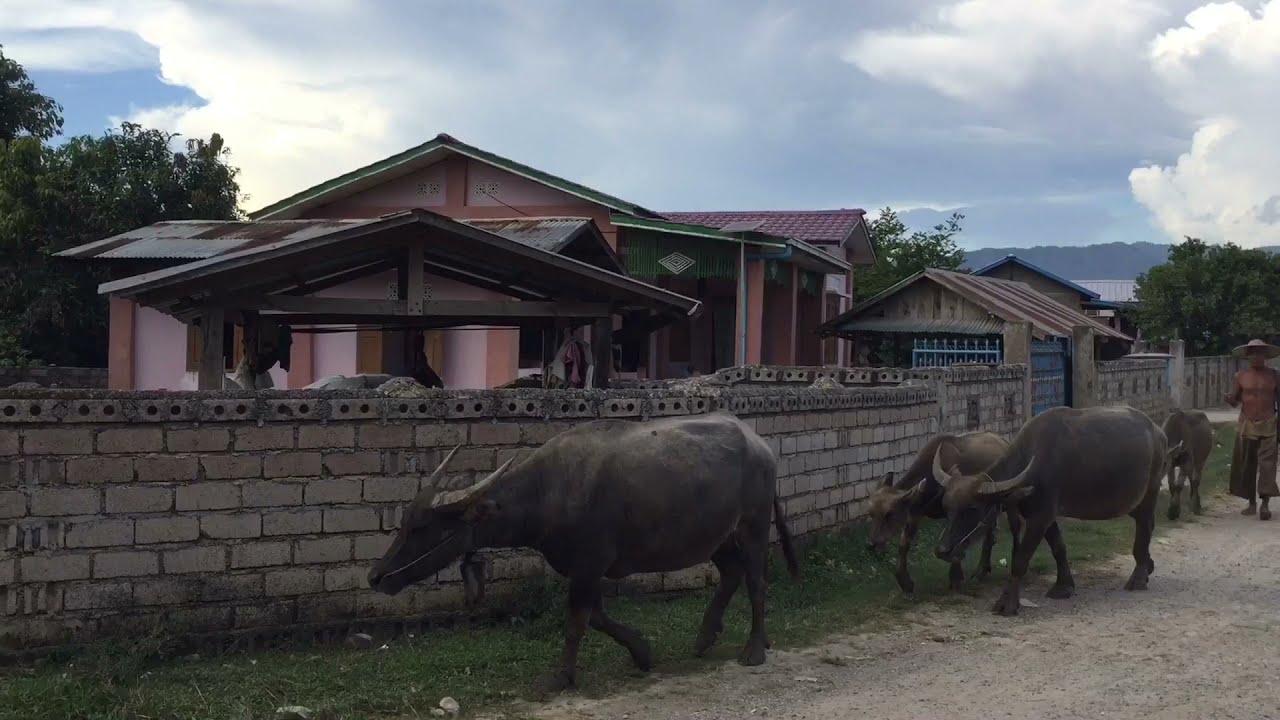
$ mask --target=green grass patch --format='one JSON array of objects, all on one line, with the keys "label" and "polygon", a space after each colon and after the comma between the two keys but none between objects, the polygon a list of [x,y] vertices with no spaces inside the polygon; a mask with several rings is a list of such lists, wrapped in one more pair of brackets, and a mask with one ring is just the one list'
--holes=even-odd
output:
[{"label": "green grass patch", "polygon": [[[561,648],[562,581],[548,579],[530,582],[519,617],[504,626],[450,629],[393,641],[386,650],[356,650],[344,647],[318,647],[186,660],[172,656],[172,646],[159,637],[96,646],[30,667],[0,669],[0,718],[95,720],[138,718],[244,720],[272,717],[280,705],[303,705],[316,711],[319,718],[426,718],[442,696],[452,696],[462,704],[464,712],[528,697],[535,679],[553,667]],[[966,599],[946,592],[946,566],[931,555],[941,524],[931,522],[921,534],[912,562],[916,596],[904,597],[893,580],[893,551],[876,560],[864,551],[865,529],[860,526],[820,540],[806,548],[802,560],[803,583],[791,583],[777,567],[769,591],[768,629],[775,648],[807,645],[925,603],[957,602]],[[691,657],[691,647],[710,592],[697,592],[674,598],[618,598],[608,604],[611,615],[637,628],[652,641],[658,672],[697,672],[736,657],[749,625],[745,593],[739,593],[727,614],[722,642],[703,661]],[[645,680],[631,668],[626,652],[602,634],[589,632],[581,653],[579,683],[583,694],[599,696]],[[1134,523],[1123,518],[1106,522],[1065,522],[1064,533],[1072,561],[1081,563],[1129,552]],[[1230,425],[1217,426],[1218,446],[1208,464],[1202,495],[1206,500],[1225,486],[1233,429]],[[1054,563],[1043,543],[1032,565],[1036,573],[1051,571]],[[1008,558],[1009,538],[1003,525],[994,556]],[[1167,498],[1162,496],[1156,531],[1178,524],[1166,520]],[[988,584],[1003,582],[1008,567],[997,567]],[[1184,500],[1183,522],[1194,522]],[[966,593],[977,589],[976,582],[966,582]],[[976,548],[969,553],[969,565],[976,563]]]}]

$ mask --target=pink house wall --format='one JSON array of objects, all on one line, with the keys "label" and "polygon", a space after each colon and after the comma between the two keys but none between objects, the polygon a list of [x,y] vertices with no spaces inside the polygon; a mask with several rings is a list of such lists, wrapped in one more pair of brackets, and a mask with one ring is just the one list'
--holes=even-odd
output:
[{"label": "pink house wall", "polygon": [[[198,390],[198,380],[196,372],[187,372],[187,325],[175,318],[148,307],[134,306],[133,380],[135,389],[150,390]],[[276,388],[287,388],[287,373],[278,367],[273,367],[269,373]]]}]

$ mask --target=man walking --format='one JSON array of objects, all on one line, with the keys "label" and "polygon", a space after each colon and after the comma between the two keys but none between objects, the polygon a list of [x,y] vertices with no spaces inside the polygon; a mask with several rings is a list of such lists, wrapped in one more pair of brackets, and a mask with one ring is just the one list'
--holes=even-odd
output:
[{"label": "man walking", "polygon": [[[1280,349],[1257,338],[1233,350],[1233,356],[1247,358],[1250,366],[1235,373],[1233,390],[1224,397],[1231,407],[1240,406],[1240,411],[1230,473],[1230,493],[1249,502],[1241,514],[1252,515],[1256,512],[1261,520],[1270,520],[1269,498],[1280,494],[1276,479],[1278,446],[1277,429],[1277,412],[1280,407],[1280,372],[1266,365],[1267,360],[1280,356]],[[1256,506],[1260,496],[1261,508]]]}]

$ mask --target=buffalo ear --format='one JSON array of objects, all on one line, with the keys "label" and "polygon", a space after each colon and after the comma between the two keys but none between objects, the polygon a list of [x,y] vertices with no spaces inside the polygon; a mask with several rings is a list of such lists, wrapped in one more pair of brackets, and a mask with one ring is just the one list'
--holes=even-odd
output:
[{"label": "buffalo ear", "polygon": [[915,485],[903,495],[899,502],[907,503],[912,502],[924,492],[928,479],[929,478],[924,478]]},{"label": "buffalo ear", "polygon": [[469,524],[477,523],[488,519],[496,515],[498,510],[498,505],[495,501],[486,499],[478,501],[470,505],[462,514],[462,519]]},{"label": "buffalo ear", "polygon": [[891,488],[893,485],[895,477],[895,472],[891,470],[883,474],[881,485],[884,488]]}]

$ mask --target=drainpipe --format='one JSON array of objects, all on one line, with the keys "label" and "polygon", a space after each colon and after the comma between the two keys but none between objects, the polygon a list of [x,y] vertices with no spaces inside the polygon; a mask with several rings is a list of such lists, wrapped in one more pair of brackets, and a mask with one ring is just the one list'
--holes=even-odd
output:
[{"label": "drainpipe", "polygon": [[748,307],[747,296],[745,240],[739,237],[740,250],[739,275],[739,306],[738,310],[741,319],[738,342],[739,349],[738,356],[738,363],[741,367],[746,364],[746,346],[748,315],[747,309]]}]

